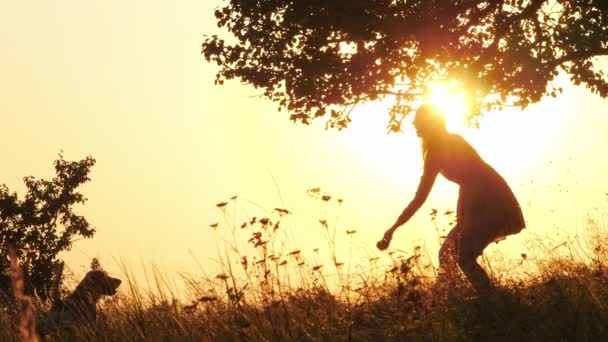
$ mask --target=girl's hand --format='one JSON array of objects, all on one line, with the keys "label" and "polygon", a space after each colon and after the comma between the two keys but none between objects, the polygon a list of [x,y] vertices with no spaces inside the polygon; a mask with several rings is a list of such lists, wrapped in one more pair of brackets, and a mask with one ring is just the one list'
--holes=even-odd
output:
[{"label": "girl's hand", "polygon": [[394,230],[390,229],[384,234],[384,236],[382,240],[378,241],[376,245],[378,249],[382,251],[387,249],[388,248],[392,238],[393,232],[393,231]]}]

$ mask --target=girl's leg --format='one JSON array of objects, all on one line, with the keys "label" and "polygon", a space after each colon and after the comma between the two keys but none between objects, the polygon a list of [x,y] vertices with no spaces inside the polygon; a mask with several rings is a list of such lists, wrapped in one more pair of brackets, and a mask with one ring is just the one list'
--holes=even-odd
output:
[{"label": "girl's leg", "polygon": [[475,237],[469,236],[464,236],[459,240],[457,252],[458,265],[472,285],[480,295],[484,295],[493,291],[494,287],[490,279],[487,274],[479,264],[476,259],[483,253],[483,250],[488,245],[475,240]]}]

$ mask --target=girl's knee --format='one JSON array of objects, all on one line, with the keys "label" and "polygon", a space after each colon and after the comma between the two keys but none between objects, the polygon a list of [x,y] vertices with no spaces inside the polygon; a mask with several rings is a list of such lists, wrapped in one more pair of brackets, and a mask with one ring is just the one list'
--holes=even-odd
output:
[{"label": "girl's knee", "polygon": [[477,258],[482,255],[483,251],[485,247],[478,243],[479,242],[472,238],[463,238],[460,243],[457,253],[457,258],[459,266],[468,266],[473,265],[477,263]]},{"label": "girl's knee", "polygon": [[476,265],[477,263],[477,257],[480,255],[469,250],[462,249],[458,251],[457,260],[457,262],[459,266],[462,270],[466,272],[466,270],[470,269]]}]

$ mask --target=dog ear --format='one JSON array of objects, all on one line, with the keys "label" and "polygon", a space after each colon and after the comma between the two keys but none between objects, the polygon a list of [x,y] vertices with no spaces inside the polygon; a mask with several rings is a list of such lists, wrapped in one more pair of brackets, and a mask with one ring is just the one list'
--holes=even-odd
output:
[{"label": "dog ear", "polygon": [[85,276],[79,285],[79,286],[83,287],[87,289],[91,288],[95,283],[95,272],[93,271],[88,271]]},{"label": "dog ear", "polygon": [[80,286],[85,288],[88,291],[97,295],[114,295],[116,292],[116,290],[121,283],[120,279],[109,277],[105,271],[97,270],[92,270],[94,271],[89,271],[83,280]]},{"label": "dog ear", "polygon": [[79,286],[87,291],[96,294],[100,294],[98,295],[104,294],[104,284],[107,277],[102,271],[94,270],[87,273]]}]

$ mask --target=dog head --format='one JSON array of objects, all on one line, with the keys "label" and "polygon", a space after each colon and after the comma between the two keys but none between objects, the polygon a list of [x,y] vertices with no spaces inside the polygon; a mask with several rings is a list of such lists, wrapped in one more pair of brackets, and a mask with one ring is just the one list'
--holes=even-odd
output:
[{"label": "dog head", "polygon": [[110,296],[116,294],[116,290],[121,283],[120,279],[110,277],[103,271],[97,270],[93,270],[88,272],[84,278],[78,286],[82,290],[90,293],[96,297],[99,297],[103,295],[107,295]]}]

